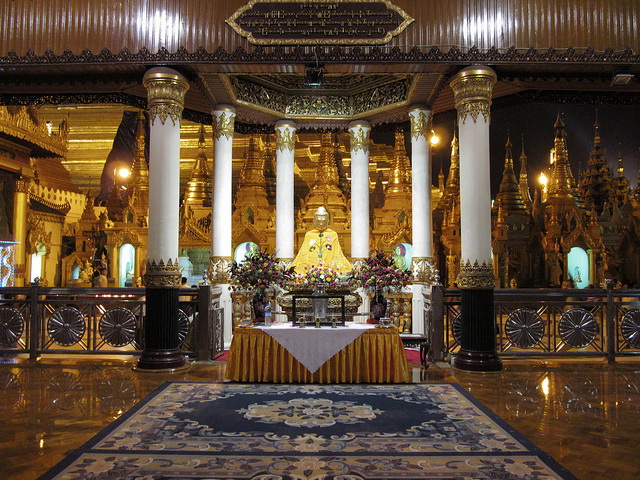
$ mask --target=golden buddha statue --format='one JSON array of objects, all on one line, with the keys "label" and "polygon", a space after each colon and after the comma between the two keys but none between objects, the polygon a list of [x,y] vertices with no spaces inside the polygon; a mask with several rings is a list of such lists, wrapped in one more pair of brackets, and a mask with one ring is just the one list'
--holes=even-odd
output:
[{"label": "golden buddha statue", "polygon": [[332,269],[341,274],[345,274],[352,270],[352,265],[345,256],[342,251],[337,232],[328,227],[329,219],[329,215],[325,207],[321,206],[315,211],[313,224],[316,228],[306,232],[303,243],[296,256],[290,266],[298,273],[304,273],[309,269],[315,266],[324,266]]}]

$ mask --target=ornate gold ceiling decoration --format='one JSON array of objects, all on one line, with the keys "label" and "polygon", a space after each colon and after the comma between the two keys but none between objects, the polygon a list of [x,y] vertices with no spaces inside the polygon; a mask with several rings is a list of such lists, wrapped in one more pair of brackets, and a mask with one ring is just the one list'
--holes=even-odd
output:
[{"label": "ornate gold ceiling decoration", "polygon": [[226,21],[238,34],[254,44],[261,45],[380,45],[388,43],[392,38],[406,29],[414,20],[400,8],[392,4],[390,0],[317,0],[313,2],[297,0],[251,0],[248,4],[240,8]]},{"label": "ornate gold ceiling decoration", "polygon": [[[287,91],[278,88],[253,81],[247,77],[241,76],[230,77],[229,88],[238,103],[269,113],[288,118],[304,118],[308,117],[317,118],[351,118],[375,111],[383,111],[407,102],[410,89],[410,81],[408,77],[391,77],[387,79],[387,83],[373,85],[368,88],[362,88],[361,82],[355,91],[335,95],[321,91],[316,94],[310,93],[293,93],[303,90],[299,81],[299,88],[293,88]],[[307,87],[306,92],[312,91]]]}]

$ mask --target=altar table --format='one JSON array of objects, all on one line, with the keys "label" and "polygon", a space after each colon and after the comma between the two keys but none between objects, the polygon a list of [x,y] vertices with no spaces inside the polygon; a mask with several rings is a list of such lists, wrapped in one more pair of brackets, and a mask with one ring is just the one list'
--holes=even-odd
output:
[{"label": "altar table", "polygon": [[[270,327],[236,327],[230,348],[225,375],[228,380],[241,382],[296,383],[405,383],[410,381],[409,370],[403,345],[396,328],[373,328],[369,325],[357,324],[334,328],[292,327],[289,323]],[[322,349],[323,341],[328,348],[336,349],[335,342],[347,343],[327,360],[322,359],[328,355]],[[295,355],[300,355],[300,345],[308,345],[306,357],[299,361]],[[284,348],[288,341],[290,350]]]}]

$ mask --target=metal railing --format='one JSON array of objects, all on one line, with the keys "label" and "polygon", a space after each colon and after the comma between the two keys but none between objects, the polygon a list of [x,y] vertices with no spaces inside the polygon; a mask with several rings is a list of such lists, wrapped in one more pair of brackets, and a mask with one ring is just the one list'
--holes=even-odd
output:
[{"label": "metal railing", "polygon": [[[502,357],[530,357],[535,356],[574,357],[602,357],[613,361],[620,356],[640,355],[640,290],[619,290],[608,284],[607,289],[496,289],[494,293],[494,312],[497,353]],[[460,289],[447,289],[436,284],[425,297],[424,321],[426,334],[429,338],[431,359],[442,360],[460,350],[461,320]]]},{"label": "metal railing", "polygon": [[[46,355],[95,354],[106,355],[139,355],[144,347],[145,296],[147,291],[143,288],[75,288],[43,287],[34,283],[28,287],[0,287],[0,354],[4,356],[27,354],[33,359]],[[186,355],[201,360],[211,359],[223,353],[223,311],[219,306],[220,292],[212,292],[210,285],[180,290],[180,302],[178,314],[178,326],[181,349]]]}]

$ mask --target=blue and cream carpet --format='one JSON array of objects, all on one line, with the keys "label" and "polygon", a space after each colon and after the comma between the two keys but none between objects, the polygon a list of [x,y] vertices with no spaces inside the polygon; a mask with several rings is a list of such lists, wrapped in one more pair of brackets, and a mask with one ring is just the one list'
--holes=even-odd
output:
[{"label": "blue and cream carpet", "polygon": [[455,384],[356,385],[291,385],[212,383],[166,383],[46,474],[41,479],[85,479],[169,480],[206,479],[307,480],[484,479],[515,480],[570,479],[574,477]]}]

